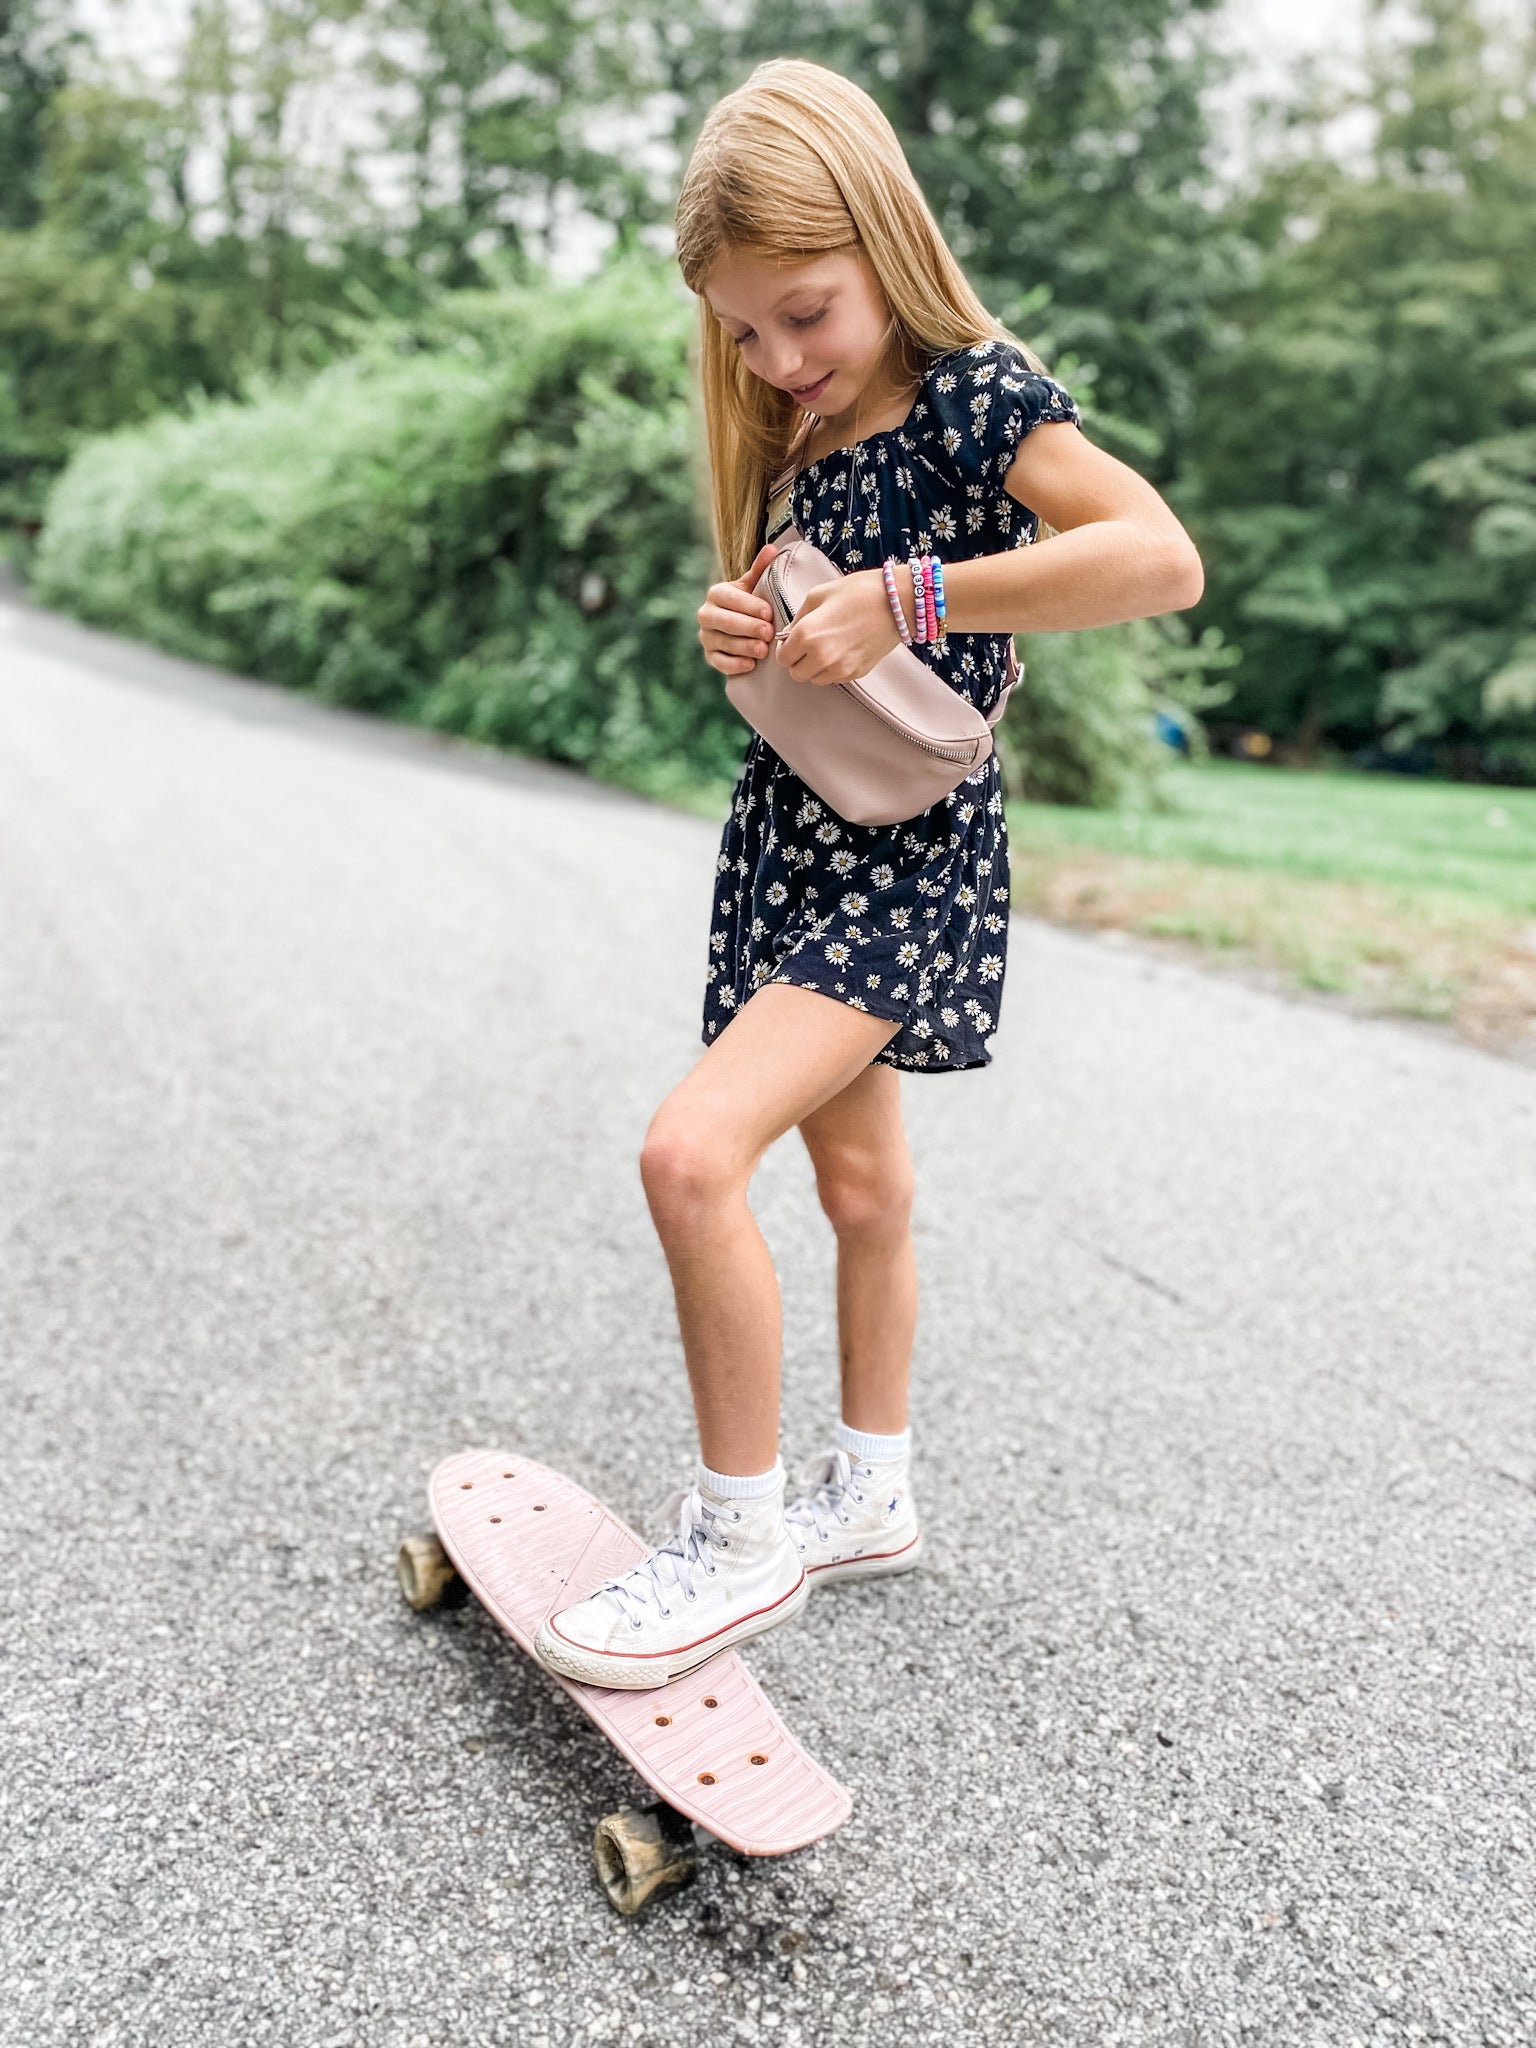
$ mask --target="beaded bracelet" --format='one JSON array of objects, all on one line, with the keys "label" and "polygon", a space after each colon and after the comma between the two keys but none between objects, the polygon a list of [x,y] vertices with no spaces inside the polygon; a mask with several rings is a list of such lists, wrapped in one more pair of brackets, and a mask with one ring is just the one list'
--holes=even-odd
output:
[{"label": "beaded bracelet", "polygon": [[912,645],[913,634],[907,626],[894,575],[896,557],[886,557],[882,564],[883,578],[888,599],[903,644]]},{"label": "beaded bracelet", "polygon": [[914,606],[914,617],[913,642],[919,645],[926,644],[928,636],[927,613],[922,570],[922,555],[914,551],[909,558],[908,565],[912,582]]},{"label": "beaded bracelet", "polygon": [[913,552],[906,562],[912,578],[915,624],[911,630],[907,627],[895,580],[896,556],[885,557],[881,566],[887,597],[903,643],[909,645],[933,644],[942,649],[947,641],[947,624],[941,559],[936,554]]}]

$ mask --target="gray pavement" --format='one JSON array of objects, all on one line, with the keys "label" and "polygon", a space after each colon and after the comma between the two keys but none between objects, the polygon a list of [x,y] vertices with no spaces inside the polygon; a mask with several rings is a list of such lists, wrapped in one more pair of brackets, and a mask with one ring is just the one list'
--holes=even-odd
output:
[{"label": "gray pavement", "polygon": [[[1139,950],[1017,919],[991,1069],[905,1081],[923,1292],[912,1419],[928,1561],[908,1580],[833,1589],[747,1655],[800,1736],[852,1790],[853,1820],[826,1844],[776,1864],[710,1853],[696,1887],[633,1923],[611,1912],[590,1867],[594,1821],[644,1788],[476,1607],[415,1617],[394,1586],[395,1545],[423,1524],[426,1473],[449,1450],[503,1442],[570,1470],[637,1519],[686,1476],[694,1442],[670,1293],[635,1164],[651,1109],[695,1060],[717,828],[546,768],[373,723],[97,636],[10,602],[0,612],[0,1390],[8,1442],[0,1667],[0,2042],[7,2048],[413,2048],[721,2042],[1329,2047],[1536,2040],[1536,1621],[1536,1073],[1419,1030],[1282,998]],[[832,1245],[794,1138],[767,1155],[752,1193],[786,1293],[785,1457],[807,1457],[835,1412]]]}]

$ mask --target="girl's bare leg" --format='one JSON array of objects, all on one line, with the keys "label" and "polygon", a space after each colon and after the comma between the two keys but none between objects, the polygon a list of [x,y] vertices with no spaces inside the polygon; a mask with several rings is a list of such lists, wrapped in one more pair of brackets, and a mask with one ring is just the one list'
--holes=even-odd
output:
[{"label": "girl's bare leg", "polygon": [[853,1082],[900,1026],[813,990],[770,981],[757,990],[658,1108],[646,1133],[640,1163],[647,1200],[669,1264],[705,1463],[720,1472],[755,1475],[772,1467],[778,1454],[782,1316],[772,1259],[746,1201],[747,1186],[767,1146]]},{"label": "girl's bare leg", "polygon": [[843,1420],[855,1430],[897,1435],[906,1428],[909,1378],[918,1302],[917,1268],[910,1227],[915,1175],[902,1124],[899,1071],[888,1066],[869,1066],[842,1090],[800,1121],[800,1130],[815,1167],[819,1198],[837,1238],[837,1298]]}]

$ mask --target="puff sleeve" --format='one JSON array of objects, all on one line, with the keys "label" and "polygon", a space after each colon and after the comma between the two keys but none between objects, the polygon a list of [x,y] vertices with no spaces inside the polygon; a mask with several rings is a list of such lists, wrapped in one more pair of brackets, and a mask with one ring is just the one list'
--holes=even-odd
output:
[{"label": "puff sleeve", "polygon": [[956,353],[935,383],[934,397],[942,440],[969,495],[990,498],[1003,492],[1003,481],[1025,436],[1044,420],[1082,424],[1077,405],[1060,381],[1031,368],[1021,349],[1009,341],[988,341]]}]

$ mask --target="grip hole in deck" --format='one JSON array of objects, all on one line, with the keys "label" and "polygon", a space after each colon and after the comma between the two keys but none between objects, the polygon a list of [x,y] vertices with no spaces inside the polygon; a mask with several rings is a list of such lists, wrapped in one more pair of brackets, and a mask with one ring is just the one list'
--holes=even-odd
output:
[{"label": "grip hole in deck", "polygon": [[703,1700],[702,1704],[707,1708],[712,1709],[718,1707],[718,1700],[713,1696],[706,1696]]},{"label": "grip hole in deck", "polygon": [[716,1781],[714,1774],[707,1772],[701,1772],[698,1776],[698,1782],[703,1785],[713,1785]]},{"label": "grip hole in deck", "polygon": [[667,1726],[671,1724],[671,1717],[667,1715],[659,1715],[655,1717],[654,1724],[661,1727]]},{"label": "grip hole in deck", "polygon": [[761,1754],[752,1754],[749,1760],[752,1765],[765,1765],[768,1760],[766,1756]]}]

